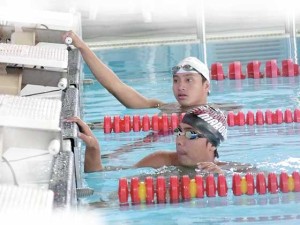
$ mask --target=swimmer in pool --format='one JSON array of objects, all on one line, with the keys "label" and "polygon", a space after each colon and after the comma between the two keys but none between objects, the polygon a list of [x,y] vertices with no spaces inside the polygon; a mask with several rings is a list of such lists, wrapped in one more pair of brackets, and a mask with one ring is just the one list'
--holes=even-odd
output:
[{"label": "swimmer in pool", "polygon": [[[189,57],[185,58],[172,68],[173,84],[173,93],[178,103],[166,103],[160,100],[148,98],[142,95],[134,89],[123,82],[119,78],[110,68],[101,61],[82,39],[70,30],[63,35],[63,41],[68,37],[72,37],[72,43],[80,52],[84,60],[97,80],[114,96],[126,107],[134,109],[149,108],[159,108],[162,113],[169,113],[167,114],[185,112],[194,107],[207,104],[207,98],[210,92],[210,75],[208,67],[205,64],[195,57]],[[220,103],[212,103],[211,105],[227,111],[241,108],[241,106],[231,103],[224,104]],[[95,125],[94,129],[99,126]]]},{"label": "swimmer in pool", "polygon": [[[227,138],[227,125],[226,116],[218,109],[216,109],[208,105],[203,105],[190,110],[186,113],[178,127],[173,131],[176,136],[176,151],[157,151],[147,156],[136,163],[133,167],[145,167],[160,168],[166,166],[176,166],[195,169],[194,170],[200,173],[204,172],[222,174],[233,166],[235,171],[244,170],[251,167],[248,163],[247,165],[236,163],[218,161],[219,154],[217,149],[221,143]],[[86,145],[85,159],[84,168],[85,172],[92,172],[105,170],[105,168],[102,164],[100,153],[100,145],[96,138],[87,124],[77,117],[68,118],[67,122],[75,122],[80,127],[81,131],[78,137],[82,139]]]}]

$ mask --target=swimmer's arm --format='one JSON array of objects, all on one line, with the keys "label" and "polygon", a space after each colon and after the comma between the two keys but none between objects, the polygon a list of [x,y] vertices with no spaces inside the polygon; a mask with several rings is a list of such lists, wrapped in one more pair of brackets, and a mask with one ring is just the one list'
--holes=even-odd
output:
[{"label": "swimmer's arm", "polygon": [[197,162],[197,166],[196,170],[195,168],[196,172],[204,172],[220,174],[224,174],[224,172],[221,168],[220,166],[213,162],[199,162],[198,164]]},{"label": "swimmer's arm", "polygon": [[102,171],[103,169],[102,163],[101,160],[100,151],[100,147],[98,143],[98,146],[88,147],[86,147],[84,165],[84,172],[86,173],[98,171]]},{"label": "swimmer's arm", "polygon": [[250,172],[253,173],[262,172],[256,166],[249,163],[231,162],[219,162],[220,164],[220,166],[223,170],[228,171],[239,173],[246,173]]},{"label": "swimmer's arm", "polygon": [[99,142],[90,129],[88,125],[79,118],[77,117],[72,117],[67,119],[66,118],[65,122],[75,122],[78,126],[79,130],[78,134],[78,138],[82,139],[85,143],[86,147],[84,163],[84,172],[89,172],[102,171],[103,167],[100,154],[101,151]]},{"label": "swimmer's arm", "polygon": [[153,108],[157,107],[163,103],[156,99],[149,99],[145,97],[138,92],[137,91],[120,80],[118,76],[107,66],[99,59],[96,55],[88,46],[84,41],[73,32],[69,31],[64,36],[64,38],[71,37],[73,41],[73,45],[78,48],[84,60],[97,80],[114,96],[127,108]]},{"label": "swimmer's arm", "polygon": [[166,166],[177,165],[176,154],[176,153],[164,151],[158,151],[147,156],[135,164],[134,167],[146,167],[159,168],[163,166]]},{"label": "swimmer's arm", "polygon": [[255,166],[251,164],[247,163],[242,163],[244,164],[236,165],[235,168],[235,172],[240,173],[253,173],[264,172],[262,171],[261,171]]}]

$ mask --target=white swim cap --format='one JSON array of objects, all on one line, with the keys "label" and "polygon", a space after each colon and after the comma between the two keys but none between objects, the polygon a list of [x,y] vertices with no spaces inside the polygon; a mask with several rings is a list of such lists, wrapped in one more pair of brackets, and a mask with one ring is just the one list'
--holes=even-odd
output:
[{"label": "white swim cap", "polygon": [[176,74],[185,73],[188,71],[192,73],[195,72],[199,73],[205,77],[209,84],[210,82],[210,76],[208,67],[196,57],[187,57],[181,61],[174,67],[173,68],[172,67],[173,75]]}]

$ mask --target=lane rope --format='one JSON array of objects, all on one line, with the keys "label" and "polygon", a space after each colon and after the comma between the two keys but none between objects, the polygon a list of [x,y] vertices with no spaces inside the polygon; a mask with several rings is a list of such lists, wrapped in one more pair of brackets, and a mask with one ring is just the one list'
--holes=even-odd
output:
[{"label": "lane rope", "polygon": [[120,205],[136,204],[140,204],[144,203],[148,204],[173,203],[190,200],[194,198],[215,197],[226,197],[230,190],[234,196],[248,195],[250,196],[256,193],[260,195],[294,192],[300,192],[300,175],[298,171],[294,171],[290,176],[287,172],[281,172],[278,176],[276,173],[272,172],[266,175],[262,171],[256,174],[248,173],[244,176],[237,174],[233,174],[232,178],[232,184],[231,188],[228,187],[225,175],[221,174],[215,177],[213,173],[205,177],[198,175],[191,179],[187,174],[180,177],[174,175],[169,177],[168,179],[163,176],[158,176],[156,179],[150,176],[146,177],[144,181],[140,181],[138,177],[134,177],[130,179],[130,183],[126,178],[120,178],[119,181],[118,193]]},{"label": "lane rope", "polygon": [[[122,118],[120,115],[110,116],[104,116],[103,127],[104,133],[109,133],[113,132],[117,133],[124,132],[131,132],[148,131],[150,130],[164,132],[169,132],[174,130],[178,125],[182,119],[184,115],[184,113],[178,115],[174,113],[170,115],[166,114],[149,116],[147,115],[142,116],[138,115],[128,116],[130,115],[124,115]],[[287,123],[300,123],[300,109],[298,108],[293,111],[291,109],[287,109],[283,111],[280,109],[276,109],[274,112],[268,109],[264,111],[258,110],[255,112],[251,111],[251,110],[246,113],[242,111],[237,112],[229,111],[227,115],[227,123],[229,127],[236,126],[244,126],[263,125],[267,124],[267,125]]]}]

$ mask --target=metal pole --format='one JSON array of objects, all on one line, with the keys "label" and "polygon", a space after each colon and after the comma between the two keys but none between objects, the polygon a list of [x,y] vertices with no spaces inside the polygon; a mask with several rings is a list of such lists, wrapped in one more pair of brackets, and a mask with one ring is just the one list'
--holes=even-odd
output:
[{"label": "metal pole", "polygon": [[291,18],[292,16],[291,27],[292,25],[291,34],[292,48],[294,52],[293,56],[294,58],[294,63],[298,64],[297,63],[298,59],[297,58],[297,46],[296,33],[295,18],[295,12],[293,8],[292,7]]},{"label": "metal pole", "polygon": [[201,43],[203,47],[202,51],[204,64],[205,63],[207,66],[207,62],[206,37],[205,20],[205,16],[204,1],[202,0],[197,3],[198,7],[195,9],[200,9],[201,13],[201,18],[199,15],[198,11],[196,12],[197,22],[197,35],[200,40],[200,45]]}]

